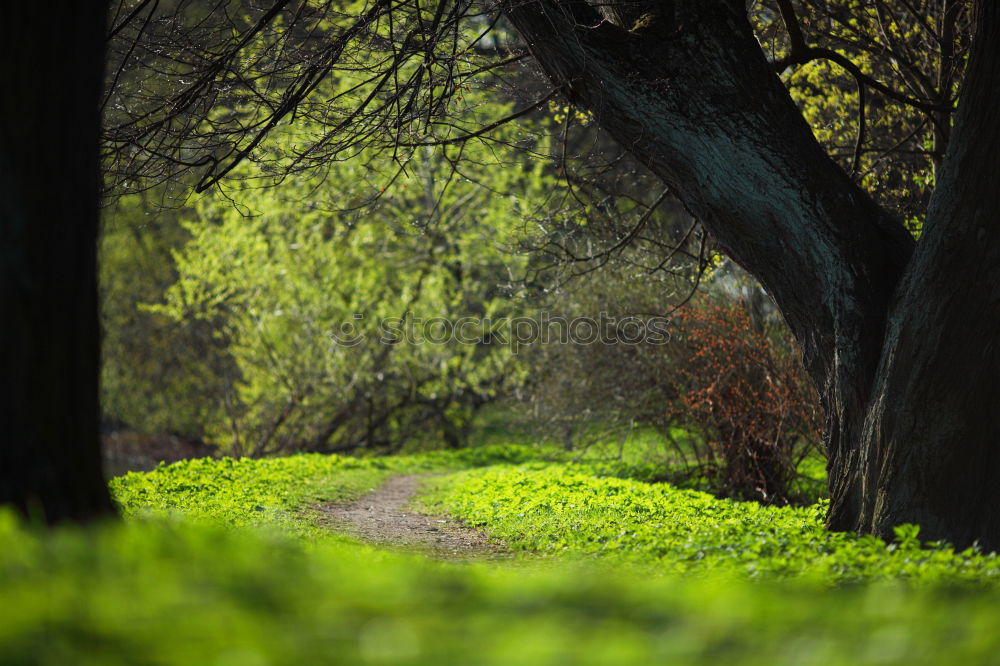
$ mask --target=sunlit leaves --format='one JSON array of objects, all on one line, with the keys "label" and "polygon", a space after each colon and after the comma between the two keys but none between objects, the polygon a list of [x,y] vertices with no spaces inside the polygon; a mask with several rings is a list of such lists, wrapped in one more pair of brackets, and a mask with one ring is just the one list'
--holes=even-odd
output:
[{"label": "sunlit leaves", "polygon": [[[510,237],[520,222],[518,213],[540,206],[552,181],[539,163],[529,164],[505,140],[511,128],[502,128],[489,141],[475,140],[461,146],[411,147],[396,152],[369,150],[351,160],[329,164],[323,172],[286,179],[280,186],[259,188],[252,181],[200,202],[197,216],[186,223],[192,239],[176,257],[179,278],[157,310],[179,322],[209,322],[242,375],[227,397],[227,414],[209,425],[210,438],[237,451],[261,453],[279,450],[325,450],[348,446],[397,447],[412,439],[461,438],[474,408],[491,400],[519,376],[511,347],[487,342],[488,321],[501,322],[519,306],[509,298],[510,283],[521,259],[507,252]],[[440,319],[443,326],[470,316],[481,322],[481,339],[430,339],[427,322]],[[479,100],[484,112],[503,114],[506,107]],[[287,133],[287,146],[295,141],[295,132]]]},{"label": "sunlit leaves", "polygon": [[802,578],[827,584],[904,578],[917,583],[959,582],[996,585],[1000,580],[1000,560],[972,552],[956,553],[944,546],[915,549],[915,527],[900,530],[901,543],[887,545],[875,537],[829,532],[823,527],[824,504],[803,508],[761,506],[754,502],[733,502],[663,484],[648,484],[633,480],[595,476],[590,466],[534,463],[515,467],[497,467],[467,472],[437,482],[427,500],[435,509],[448,511],[508,542],[512,547],[545,553],[580,555],[649,567],[651,571],[689,576],[725,575],[738,578]]}]

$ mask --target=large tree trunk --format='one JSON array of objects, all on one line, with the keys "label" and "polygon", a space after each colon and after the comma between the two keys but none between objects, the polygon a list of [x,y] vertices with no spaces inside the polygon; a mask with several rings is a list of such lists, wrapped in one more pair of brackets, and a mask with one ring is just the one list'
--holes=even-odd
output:
[{"label": "large tree trunk", "polygon": [[[511,0],[503,7],[550,80],[573,102],[592,111],[598,123],[672,187],[691,212],[703,222],[729,256],[755,275],[772,295],[802,347],[806,367],[820,391],[826,413],[831,501],[830,526],[836,529],[860,528],[884,534],[888,526],[906,520],[931,523],[921,510],[896,514],[893,508],[875,525],[861,517],[867,500],[864,471],[873,460],[870,447],[862,447],[864,426],[879,370],[889,308],[912,255],[913,241],[903,227],[877,206],[823,151],[754,39],[742,0],[695,0],[631,4],[634,16],[604,9],[607,20],[587,3],[574,0]],[[906,409],[930,419],[939,403],[931,393],[904,403]],[[965,267],[993,286],[998,283],[995,263],[982,254],[983,263]],[[961,274],[940,282],[942,297],[968,285]],[[922,380],[942,390],[949,385],[930,367]],[[934,527],[929,534],[967,542],[966,531],[939,532]],[[975,534],[996,544],[997,529],[985,526]],[[949,349],[940,340],[925,347],[928,355]],[[996,181],[995,161],[989,164],[981,179]],[[985,330],[962,320],[970,339]],[[885,392],[896,389],[878,382],[879,405]],[[940,482],[940,488],[964,482],[960,477]],[[914,428],[904,435],[931,442]],[[954,190],[956,175],[940,186]],[[985,392],[996,371],[980,383]],[[903,321],[902,328],[931,323]],[[979,456],[979,463],[987,467],[993,458]],[[981,414],[977,419],[995,421],[993,414]],[[973,397],[955,392],[955,402]],[[921,255],[941,251],[922,246]],[[953,175],[969,166],[953,167]]]},{"label": "large tree trunk", "polygon": [[1000,412],[996,404],[1000,394],[1000,142],[1000,5],[993,1],[982,3],[976,39],[948,152],[928,213],[923,234],[892,313],[860,457],[863,504],[856,528],[887,537],[900,522],[919,523],[923,538],[948,540],[963,547],[977,541],[987,549],[1000,549]]},{"label": "large tree trunk", "polygon": [[3,395],[0,402],[0,501],[52,522],[112,513],[112,505],[101,473],[98,394],[99,353],[96,248],[99,214],[99,109],[103,70],[105,5],[91,2],[16,2],[5,8],[0,30],[0,59],[4,64],[4,91],[0,103],[0,368]]}]

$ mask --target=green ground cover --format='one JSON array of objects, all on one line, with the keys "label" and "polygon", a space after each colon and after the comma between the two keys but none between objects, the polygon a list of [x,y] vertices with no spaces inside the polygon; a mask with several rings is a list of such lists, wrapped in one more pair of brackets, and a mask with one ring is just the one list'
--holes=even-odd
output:
[{"label": "green ground cover", "polygon": [[897,542],[888,545],[875,537],[829,532],[823,529],[824,503],[803,507],[766,507],[756,503],[721,500],[705,493],[608,475],[615,465],[534,462],[518,466],[499,465],[432,480],[422,502],[431,510],[455,515],[468,524],[483,528],[515,549],[566,556],[594,556],[618,564],[639,564],[658,574],[776,579],[802,578],[827,585],[885,580],[904,580],[916,583],[987,585],[996,588],[1000,582],[1000,559],[970,550],[957,553],[945,544],[921,544],[915,526],[897,528]]},{"label": "green ground cover", "polygon": [[233,526],[271,526],[295,533],[317,534],[317,526],[302,512],[318,502],[346,501],[376,486],[388,476],[403,473],[429,473],[502,463],[513,463],[538,459],[542,452],[528,447],[497,446],[380,458],[357,458],[316,454],[302,454],[291,457],[259,459],[206,458],[186,460],[145,473],[134,472],[112,479],[110,486],[124,516],[128,518],[165,515],[182,516],[186,520]]},{"label": "green ground cover", "polygon": [[[557,438],[550,438],[539,457],[558,462],[580,462],[589,464],[595,473],[650,482],[668,482],[681,487],[712,492],[712,484],[704,475],[704,469],[698,464],[700,451],[703,459],[706,443],[697,432],[678,427],[672,428],[666,433],[647,427],[636,427],[625,433],[609,437],[602,424],[592,424],[593,433],[583,437],[574,449],[566,450]],[[474,447],[507,447],[510,442],[521,442],[533,449],[538,449],[539,429],[525,422],[524,416],[511,408],[493,407],[485,409],[477,417],[469,439]],[[810,504],[826,497],[826,459],[818,448],[809,452],[799,463],[790,490],[790,496],[799,504]]]},{"label": "green ground cover", "polygon": [[[496,447],[476,451],[361,460],[309,455],[270,460],[190,461],[116,479],[111,485],[127,519],[87,528],[38,529],[0,511],[0,664],[189,664],[253,666],[263,664],[878,664],[995,663],[1000,642],[994,559],[919,547],[910,534],[892,549],[856,539],[823,538],[812,510],[754,509],[687,491],[595,474],[593,469],[532,461],[530,449]],[[509,562],[457,565],[374,548],[320,530],[308,509],[317,501],[349,499],[393,473],[454,470],[477,465],[487,466],[438,479],[425,499],[507,536],[514,548],[537,547],[550,556],[525,554]],[[809,547],[819,561],[837,552],[869,563],[846,574],[829,565],[804,566]],[[655,518],[673,541],[648,541],[628,535]],[[786,571],[775,565],[786,542],[799,544]],[[759,552],[758,556],[720,552],[723,537],[735,539],[731,551]],[[702,541],[704,556],[686,550],[682,543]],[[752,572],[747,566],[753,559],[771,563]]]}]

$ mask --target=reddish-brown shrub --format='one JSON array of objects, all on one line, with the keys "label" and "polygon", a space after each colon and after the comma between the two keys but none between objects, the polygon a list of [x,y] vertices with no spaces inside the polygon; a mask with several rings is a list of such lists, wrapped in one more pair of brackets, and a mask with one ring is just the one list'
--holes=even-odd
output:
[{"label": "reddish-brown shrub", "polygon": [[818,398],[807,377],[787,331],[782,327],[754,322],[743,300],[718,303],[704,297],[688,305],[675,316],[674,323],[685,347],[686,361],[678,364],[674,380],[680,396],[668,409],[668,417],[684,421],[690,428],[702,431],[706,445],[700,455],[710,483],[720,492],[731,496],[773,503],[786,503],[798,462],[818,440],[821,426]]}]

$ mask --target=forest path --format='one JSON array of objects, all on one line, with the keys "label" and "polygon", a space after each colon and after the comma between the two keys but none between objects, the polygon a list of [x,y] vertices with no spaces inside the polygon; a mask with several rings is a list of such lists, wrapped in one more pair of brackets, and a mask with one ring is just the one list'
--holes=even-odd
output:
[{"label": "forest path", "polygon": [[411,474],[392,477],[380,487],[348,504],[322,504],[317,507],[324,517],[324,522],[331,528],[379,546],[399,547],[420,552],[436,558],[457,561],[504,557],[507,553],[501,545],[491,541],[482,531],[464,526],[452,518],[422,514],[407,509],[422,480],[435,475],[425,474]]}]

